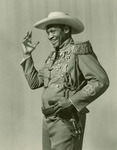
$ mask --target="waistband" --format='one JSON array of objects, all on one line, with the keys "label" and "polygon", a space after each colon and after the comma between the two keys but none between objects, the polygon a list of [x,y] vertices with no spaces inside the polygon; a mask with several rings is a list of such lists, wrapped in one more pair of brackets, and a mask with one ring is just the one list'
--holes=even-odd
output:
[{"label": "waistband", "polygon": [[[52,106],[48,108],[42,108],[42,112],[46,118],[52,116],[54,116],[55,112],[54,107]],[[89,111],[86,107],[82,109],[79,113],[80,114],[84,114],[89,113]]]},{"label": "waistband", "polygon": [[53,116],[55,113],[54,107],[50,107],[48,108],[40,108],[42,109],[42,113],[43,113],[45,117]]}]

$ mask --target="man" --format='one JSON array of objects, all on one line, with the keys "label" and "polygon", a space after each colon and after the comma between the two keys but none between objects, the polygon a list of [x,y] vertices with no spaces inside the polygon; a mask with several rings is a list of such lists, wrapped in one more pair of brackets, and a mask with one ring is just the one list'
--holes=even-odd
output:
[{"label": "man", "polygon": [[23,44],[22,43],[23,49],[24,57],[21,63],[26,78],[28,82],[31,89],[35,89],[43,87],[42,102],[42,111],[44,115],[43,120],[43,150],[82,150],[83,138],[86,118],[86,114],[90,111],[85,107],[92,102],[105,92],[109,85],[109,80],[106,73],[100,64],[95,54],[89,41],[83,42],[74,42],[71,35],[81,33],[84,29],[83,24],[77,19],[66,14],[62,12],[53,12],[48,15],[48,17],[38,22],[34,26],[37,28],[46,30],[48,37],[53,46],[54,50],[50,54],[46,60],[44,65],[38,72],[35,68],[31,54],[35,49],[39,42],[33,45],[31,39],[32,33],[28,32],[24,39]]}]

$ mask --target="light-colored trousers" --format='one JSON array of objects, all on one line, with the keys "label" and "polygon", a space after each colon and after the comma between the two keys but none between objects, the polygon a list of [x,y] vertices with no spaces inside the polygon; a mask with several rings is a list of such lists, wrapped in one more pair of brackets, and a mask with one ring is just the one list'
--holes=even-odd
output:
[{"label": "light-colored trousers", "polygon": [[82,150],[83,138],[85,126],[86,116],[86,114],[81,114],[80,117],[81,122],[82,126],[82,129],[83,131],[80,138],[80,141],[78,137],[74,137],[71,132],[67,125],[58,117],[55,118],[54,116],[46,118],[44,116],[43,121],[43,140],[42,138],[43,142],[43,150]]}]

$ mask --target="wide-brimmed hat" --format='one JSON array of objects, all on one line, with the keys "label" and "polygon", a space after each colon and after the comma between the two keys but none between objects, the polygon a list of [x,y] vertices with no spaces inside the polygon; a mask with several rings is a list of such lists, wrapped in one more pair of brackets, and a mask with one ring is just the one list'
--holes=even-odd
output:
[{"label": "wide-brimmed hat", "polygon": [[46,30],[46,28],[48,25],[55,24],[60,24],[67,25],[71,27],[71,32],[72,34],[76,34],[80,33],[84,30],[84,26],[82,22],[78,19],[74,17],[70,16],[69,15],[64,13],[65,12],[51,12],[48,16],[47,18],[41,20],[34,24],[34,25],[36,28]]}]

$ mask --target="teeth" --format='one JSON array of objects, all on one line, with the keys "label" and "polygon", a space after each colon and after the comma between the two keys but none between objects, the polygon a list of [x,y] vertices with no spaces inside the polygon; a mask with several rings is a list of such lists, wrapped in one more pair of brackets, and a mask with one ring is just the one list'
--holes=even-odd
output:
[{"label": "teeth", "polygon": [[52,41],[52,43],[55,43],[57,41]]}]

